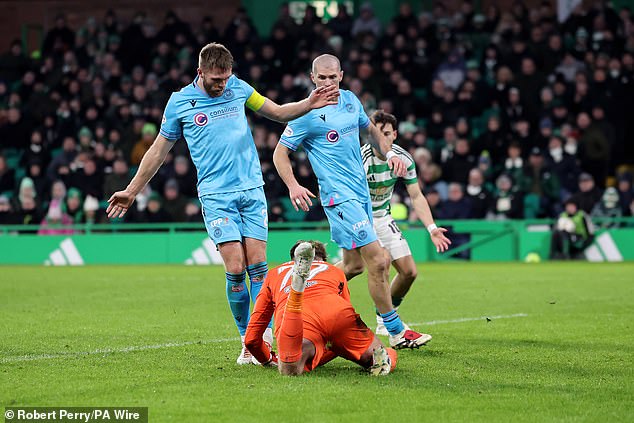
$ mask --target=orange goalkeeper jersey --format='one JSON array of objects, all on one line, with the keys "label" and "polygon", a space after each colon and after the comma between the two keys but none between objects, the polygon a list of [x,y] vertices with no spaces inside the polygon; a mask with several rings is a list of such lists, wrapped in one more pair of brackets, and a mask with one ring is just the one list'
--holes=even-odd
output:
[{"label": "orange goalkeeper jersey", "polygon": [[[260,339],[272,317],[275,313],[275,322],[281,322],[287,300],[291,289],[293,262],[291,261],[271,269],[268,273],[261,290],[256,300],[253,312],[251,316],[247,333],[247,338]],[[350,295],[347,281],[342,270],[324,261],[314,261],[307,281],[303,297],[304,306],[315,311],[318,316],[320,308],[326,314],[331,314],[332,308],[338,308],[343,305],[350,305]],[[267,362],[270,352],[262,342],[260,347],[249,351],[261,362]]]}]

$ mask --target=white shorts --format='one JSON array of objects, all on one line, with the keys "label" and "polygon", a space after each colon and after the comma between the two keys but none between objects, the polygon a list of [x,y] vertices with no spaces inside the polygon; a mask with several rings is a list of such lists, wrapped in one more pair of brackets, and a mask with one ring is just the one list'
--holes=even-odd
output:
[{"label": "white shorts", "polygon": [[411,251],[407,242],[403,237],[402,233],[393,219],[390,214],[380,218],[374,218],[373,226],[377,236],[383,247],[387,249],[390,254],[392,262],[403,257],[412,255]]}]

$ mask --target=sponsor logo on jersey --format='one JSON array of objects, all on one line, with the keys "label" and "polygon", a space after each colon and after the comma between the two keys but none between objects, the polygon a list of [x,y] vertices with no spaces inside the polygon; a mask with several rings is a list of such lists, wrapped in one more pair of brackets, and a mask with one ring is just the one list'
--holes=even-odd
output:
[{"label": "sponsor logo on jersey", "polygon": [[162,120],[162,124],[165,124],[166,122],[166,117],[167,116],[163,115]]},{"label": "sponsor logo on jersey", "polygon": [[190,103],[192,108],[195,107],[195,106],[197,102],[197,100],[191,100],[189,101]]},{"label": "sponsor logo on jersey", "polygon": [[293,134],[294,133],[292,128],[288,125],[287,125],[283,133],[283,135],[291,137]]},{"label": "sponsor logo on jersey", "polygon": [[236,113],[240,110],[237,106],[231,106],[229,107],[225,107],[220,109],[214,110],[209,113],[212,118],[227,114]]},{"label": "sponsor logo on jersey", "polygon": [[331,130],[326,133],[326,140],[332,143],[336,143],[339,139],[339,133],[335,130]]},{"label": "sponsor logo on jersey", "polygon": [[358,132],[359,126],[358,128],[358,124],[355,123],[355,124],[347,126],[341,129],[341,135],[344,136],[354,132],[354,133]]},{"label": "sponsor logo on jersey", "polygon": [[235,95],[233,91],[232,90],[227,88],[227,90],[226,88],[223,94],[223,97],[228,100],[232,99]]},{"label": "sponsor logo on jersey", "polygon": [[212,221],[209,224],[210,227],[215,227],[223,225],[227,225],[229,221],[229,219],[225,217],[226,218],[219,218]]},{"label": "sponsor logo on jersey", "polygon": [[320,116],[319,114],[319,118],[323,121],[325,122],[326,120],[326,116],[325,114],[321,114]]},{"label": "sponsor logo on jersey", "polygon": [[205,126],[208,122],[208,118],[206,114],[204,113],[196,113],[198,114],[194,115],[194,124],[200,127],[201,127]]},{"label": "sponsor logo on jersey", "polygon": [[369,225],[369,220],[367,219],[365,219],[352,225],[352,230],[355,231],[367,225]]}]

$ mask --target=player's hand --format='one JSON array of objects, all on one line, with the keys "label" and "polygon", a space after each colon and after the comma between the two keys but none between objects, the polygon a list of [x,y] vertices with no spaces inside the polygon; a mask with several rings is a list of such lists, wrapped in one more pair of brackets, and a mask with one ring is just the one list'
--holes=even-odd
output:
[{"label": "player's hand", "polygon": [[430,235],[432,242],[435,246],[438,253],[444,252],[448,249],[451,242],[445,235],[445,232],[447,232],[447,229],[442,227],[436,227]]},{"label": "player's hand", "polygon": [[309,207],[312,206],[312,202],[310,198],[317,198],[310,190],[298,184],[296,186],[289,188],[289,196],[293,205],[296,211],[299,211],[299,208],[306,212],[309,211]]},{"label": "player's hand", "polygon": [[404,177],[406,173],[407,169],[404,163],[400,158],[396,157],[391,157],[388,161],[388,163],[389,167],[394,175],[398,177]]},{"label": "player's hand", "polygon": [[109,204],[107,208],[106,212],[109,218],[119,218],[123,217],[134,201],[136,196],[129,192],[124,190],[116,192],[112,195],[108,201]]},{"label": "player's hand", "polygon": [[308,99],[312,109],[315,109],[323,107],[327,105],[334,105],[338,104],[339,92],[339,88],[335,85],[328,86],[319,87],[312,91]]}]

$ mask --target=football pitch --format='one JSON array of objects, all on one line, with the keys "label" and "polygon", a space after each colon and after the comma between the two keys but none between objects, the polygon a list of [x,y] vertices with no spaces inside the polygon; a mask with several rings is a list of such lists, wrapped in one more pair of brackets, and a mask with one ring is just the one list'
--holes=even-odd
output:
[{"label": "football pitch", "polygon": [[[537,264],[491,264],[445,263],[419,266],[420,276],[399,311],[405,321],[435,337],[425,349],[400,351],[397,371],[387,377],[373,378],[360,372],[357,366],[340,358],[309,374],[294,378],[282,377],[273,369],[235,365],[240,342],[225,299],[224,274],[222,267],[148,266],[96,266],[72,268],[0,267],[0,405],[5,406],[128,406],[149,407],[149,421],[205,422],[209,421],[256,422],[489,421],[514,422],[571,421],[634,422],[634,264],[545,263]],[[351,281],[352,302],[364,319],[373,329],[375,322],[364,275]]]}]

